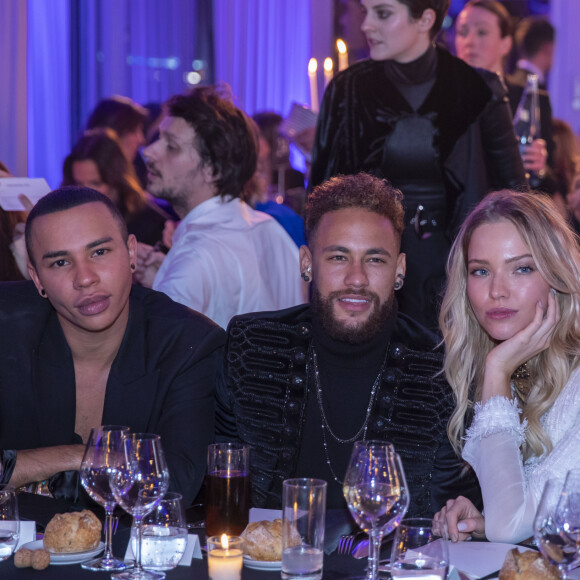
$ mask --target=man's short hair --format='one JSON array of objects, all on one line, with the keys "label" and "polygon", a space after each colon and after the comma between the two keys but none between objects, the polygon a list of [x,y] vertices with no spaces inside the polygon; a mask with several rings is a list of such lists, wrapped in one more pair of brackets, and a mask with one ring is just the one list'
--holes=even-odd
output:
[{"label": "man's short hair", "polygon": [[387,181],[364,173],[360,173],[353,175],[338,175],[315,187],[308,200],[306,208],[305,226],[307,241],[311,242],[322,217],[329,212],[343,209],[354,208],[364,209],[387,218],[392,224],[399,243],[404,229],[404,210],[402,206],[403,194]]},{"label": "man's short hair", "polygon": [[515,36],[516,44],[519,50],[520,54],[523,58],[533,58],[541,49],[546,44],[553,44],[555,39],[555,30],[551,23],[544,18],[538,17],[528,17],[520,22],[517,28]]},{"label": "man's short hair", "polygon": [[235,106],[229,96],[224,95],[224,90],[215,87],[208,86],[196,88],[184,95],[176,95],[167,102],[170,116],[184,119],[194,130],[196,134],[194,145],[203,163],[211,168],[216,179],[215,183],[219,196],[241,197],[245,185],[255,173],[257,164],[257,143],[245,113]]},{"label": "man's short hair", "polygon": [[106,196],[97,191],[90,188],[74,186],[66,186],[53,191],[41,198],[31,210],[26,221],[25,236],[26,247],[31,264],[36,268],[31,251],[33,223],[39,217],[67,210],[90,203],[103,203],[107,208],[119,226],[123,240],[127,244],[128,236],[127,225],[121,214],[115,204]]}]

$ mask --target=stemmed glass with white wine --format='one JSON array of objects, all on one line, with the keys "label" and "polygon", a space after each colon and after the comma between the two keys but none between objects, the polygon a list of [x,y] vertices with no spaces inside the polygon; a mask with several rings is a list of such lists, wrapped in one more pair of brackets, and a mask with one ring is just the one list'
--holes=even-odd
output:
[{"label": "stemmed glass with white wine", "polygon": [[378,579],[381,541],[385,531],[390,532],[401,520],[408,507],[409,499],[404,474],[400,460],[394,449],[393,445],[387,442],[370,440],[355,442],[345,478],[343,490],[350,511],[358,525],[369,534],[370,539],[367,575],[367,580],[374,580]]},{"label": "stemmed glass with white wine", "polygon": [[112,578],[126,580],[160,580],[166,577],[164,573],[144,570],[141,563],[142,523],[143,517],[151,512],[160,502],[168,489],[169,481],[169,474],[159,435],[143,433],[134,433],[125,437],[123,442],[124,450],[123,462],[111,477],[111,486],[116,499],[124,510],[133,516],[137,534],[135,565],[133,569],[113,575]]}]

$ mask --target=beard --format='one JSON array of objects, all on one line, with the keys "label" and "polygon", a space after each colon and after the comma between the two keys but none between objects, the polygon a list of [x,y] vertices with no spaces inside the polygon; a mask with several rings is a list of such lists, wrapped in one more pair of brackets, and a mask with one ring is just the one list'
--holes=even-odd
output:
[{"label": "beard", "polygon": [[[333,291],[327,297],[323,297],[315,286],[312,287],[311,306],[314,315],[319,319],[322,326],[329,336],[335,340],[352,344],[359,344],[370,340],[378,334],[392,314],[394,302],[394,292],[381,304],[377,294],[365,291],[358,292],[348,291]],[[355,324],[350,324],[346,321],[337,320],[334,314],[334,301],[347,294],[359,296],[370,300],[372,307],[371,311],[367,319]]]}]

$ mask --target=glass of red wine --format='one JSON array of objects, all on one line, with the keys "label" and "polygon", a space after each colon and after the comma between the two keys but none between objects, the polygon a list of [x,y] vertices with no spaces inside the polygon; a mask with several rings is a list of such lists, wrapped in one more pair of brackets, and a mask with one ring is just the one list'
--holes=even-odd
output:
[{"label": "glass of red wine", "polygon": [[124,457],[123,446],[123,439],[130,432],[128,427],[112,425],[108,425],[91,429],[81,466],[80,474],[82,485],[93,500],[103,506],[106,514],[105,525],[105,551],[104,556],[81,563],[83,568],[94,571],[120,571],[126,569],[126,564],[113,556],[112,549],[112,524],[113,512],[117,502],[110,486],[110,477],[122,463]]},{"label": "glass of red wine", "polygon": [[250,500],[249,446],[238,443],[216,443],[208,446],[208,466],[206,484],[206,536],[220,536],[225,533],[230,536],[239,536],[248,524]]},{"label": "glass of red wine", "polygon": [[143,569],[141,558],[142,530],[142,519],[154,509],[164,497],[169,485],[169,472],[159,436],[154,434],[136,433],[125,437],[123,441],[124,455],[122,463],[111,476],[111,487],[115,497],[123,509],[133,516],[137,534],[135,565],[133,569],[112,575],[113,579],[130,580],[160,580],[166,577],[163,572],[156,572]]}]

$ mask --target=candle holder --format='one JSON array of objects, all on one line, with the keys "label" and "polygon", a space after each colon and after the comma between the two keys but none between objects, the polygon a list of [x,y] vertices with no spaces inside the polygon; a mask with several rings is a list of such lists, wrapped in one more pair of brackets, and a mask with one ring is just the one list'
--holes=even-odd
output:
[{"label": "candle holder", "polygon": [[221,536],[212,536],[207,539],[208,566],[209,576],[210,580],[240,580],[241,576],[243,561],[243,538],[235,536],[229,537],[225,534]]}]

